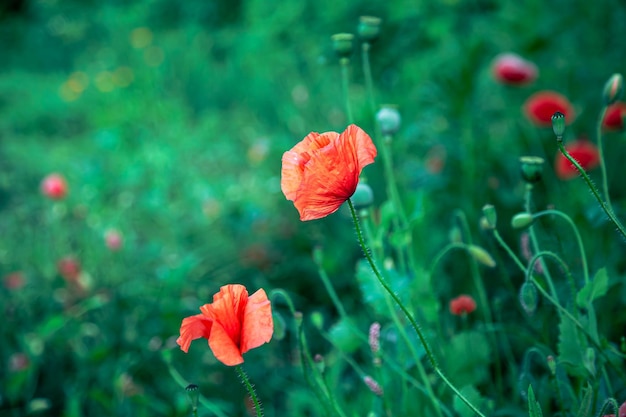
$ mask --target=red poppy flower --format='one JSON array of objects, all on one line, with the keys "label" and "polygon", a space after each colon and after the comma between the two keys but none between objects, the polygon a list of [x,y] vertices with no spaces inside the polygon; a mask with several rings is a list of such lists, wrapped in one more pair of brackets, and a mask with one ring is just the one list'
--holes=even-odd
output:
[{"label": "red poppy flower", "polygon": [[575,116],[573,107],[566,97],[554,91],[541,91],[534,94],[527,99],[524,105],[524,112],[527,118],[534,124],[541,127],[549,127],[553,125],[551,119],[555,112],[560,112],[565,115],[566,124],[573,123]]},{"label": "red poppy flower", "polygon": [[260,289],[249,297],[245,286],[236,284],[221,287],[220,292],[213,296],[213,303],[204,305],[200,308],[201,314],[184,318],[180,330],[180,336],[176,341],[183,351],[187,353],[192,341],[199,338],[206,338],[211,349],[218,360],[228,366],[240,365],[244,361],[242,355],[248,351],[270,341],[273,334],[273,322],[270,302],[264,290]]},{"label": "red poppy flower", "polygon": [[606,114],[603,120],[603,126],[604,130],[609,131],[618,131],[623,130],[624,126],[624,119],[626,116],[626,103],[618,102],[608,107]]},{"label": "red poppy flower", "polygon": [[40,187],[42,194],[49,198],[54,199],[61,199],[65,197],[68,192],[68,188],[67,183],[65,179],[61,174],[54,173],[45,177],[42,182]]},{"label": "red poppy flower", "polygon": [[476,303],[472,297],[468,295],[460,295],[450,301],[449,308],[451,313],[455,315],[461,315],[468,314],[472,312],[476,309]]},{"label": "red poppy flower", "polygon": [[78,282],[79,277],[81,272],[81,266],[78,260],[72,256],[67,256],[60,259],[57,263],[57,269],[59,274],[65,279],[70,282]]},{"label": "red poppy flower", "polygon": [[[591,142],[587,140],[577,140],[566,145],[565,148],[572,157],[587,171],[599,166],[599,152],[597,147]],[[578,175],[578,171],[574,166],[560,151],[556,156],[555,165],[556,176],[565,180],[574,178]]]},{"label": "red poppy flower", "polygon": [[341,205],[354,194],[358,183],[360,173],[364,167],[374,162],[377,151],[371,139],[362,129],[355,125],[350,125],[343,133],[327,132],[321,134],[314,132],[308,135],[290,150],[284,153],[282,158],[281,189],[288,200],[292,201],[299,212],[301,221],[312,220],[322,218],[338,210]]},{"label": "red poppy flower", "polygon": [[492,66],[492,73],[495,79],[503,84],[516,85],[522,85],[530,83],[537,78],[538,71],[536,65],[533,63],[524,59],[518,55],[513,53],[504,53],[495,57]]}]

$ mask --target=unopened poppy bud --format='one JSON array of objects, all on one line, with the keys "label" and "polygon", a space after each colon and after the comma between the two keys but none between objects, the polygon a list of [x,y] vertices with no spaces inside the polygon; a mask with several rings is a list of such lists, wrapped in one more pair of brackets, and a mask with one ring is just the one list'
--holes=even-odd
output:
[{"label": "unopened poppy bud", "polygon": [[621,74],[615,72],[606,83],[604,87],[603,94],[604,104],[608,106],[614,103],[620,99],[623,91],[623,78]]},{"label": "unopened poppy bud", "polygon": [[552,355],[548,355],[547,358],[546,357],[548,367],[552,375],[555,375],[556,373],[556,362],[553,356]]},{"label": "unopened poppy bud", "polygon": [[538,297],[537,290],[533,282],[525,281],[520,288],[519,299],[521,305],[526,314],[531,315],[535,312],[538,304]]},{"label": "unopened poppy bud", "polygon": [[389,105],[383,105],[381,109],[376,113],[376,119],[383,135],[392,135],[398,131],[400,127],[401,123],[401,118],[400,114],[395,106]]},{"label": "unopened poppy bud", "polygon": [[331,36],[332,44],[336,54],[340,58],[349,58],[353,51],[353,45],[354,35],[349,33],[339,33]]},{"label": "unopened poppy bud", "polygon": [[460,230],[458,227],[454,226],[455,227],[452,227],[448,234],[449,240],[453,243],[462,243],[462,235]]},{"label": "unopened poppy bud", "polygon": [[189,384],[185,389],[187,393],[189,399],[193,410],[196,410],[199,398],[199,389],[198,385],[194,384]]},{"label": "unopened poppy bud", "polygon": [[322,265],[324,256],[323,255],[323,250],[321,246],[317,245],[313,248],[313,251],[312,256],[316,265]]},{"label": "unopened poppy bud", "polygon": [[361,39],[366,42],[371,42],[375,41],[378,37],[380,33],[380,29],[381,19],[377,17],[367,16],[361,16],[359,19],[358,34]]},{"label": "unopened poppy bud", "polygon": [[526,212],[520,213],[519,213],[512,217],[511,224],[513,228],[518,229],[526,228],[532,224],[534,220],[532,214]]},{"label": "unopened poppy bud", "polygon": [[323,329],[324,324],[324,320],[323,315],[319,312],[313,312],[311,315],[311,323],[318,329]]},{"label": "unopened poppy bud", "polygon": [[543,165],[545,161],[543,158],[534,156],[524,156],[520,158],[521,168],[521,175],[523,179],[526,183],[533,184],[539,182],[542,178]]},{"label": "unopened poppy bud", "polygon": [[468,250],[471,256],[478,262],[486,266],[491,268],[496,266],[496,262],[488,252],[482,248],[478,246],[474,245],[469,245]]},{"label": "unopened poppy bud", "polygon": [[552,115],[551,119],[552,123],[553,131],[556,136],[558,141],[561,141],[564,133],[565,127],[565,115],[562,113],[557,111]]},{"label": "unopened poppy bud", "polygon": [[496,227],[497,219],[497,215],[496,210],[494,206],[490,204],[485,204],[482,209],[484,217],[486,221],[486,225],[487,225],[489,229],[495,229]]},{"label": "unopened poppy bud", "polygon": [[325,361],[324,356],[318,353],[316,354],[315,354],[313,358],[315,365],[320,373],[323,373],[325,369]]},{"label": "unopened poppy bud", "polygon": [[358,183],[355,191],[351,198],[351,200],[355,208],[355,209],[359,210],[367,208],[373,203],[373,192],[371,188],[368,184],[362,183]]}]

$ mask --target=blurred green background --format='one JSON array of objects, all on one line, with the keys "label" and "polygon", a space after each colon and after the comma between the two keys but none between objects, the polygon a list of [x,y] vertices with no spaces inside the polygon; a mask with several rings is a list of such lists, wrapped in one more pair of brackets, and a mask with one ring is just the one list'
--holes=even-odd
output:
[{"label": "blurred green background", "polygon": [[[361,256],[349,220],[343,211],[319,221],[300,223],[295,209],[280,192],[280,156],[311,131],[342,131],[346,125],[338,62],[329,39],[334,32],[354,32],[360,15],[378,16],[383,19],[381,38],[372,46],[372,67],[378,102],[397,104],[404,122],[393,146],[399,182],[408,207],[421,211],[426,220],[414,245],[425,265],[448,240],[454,210],[463,209],[478,237],[480,209],[485,203],[495,204],[503,220],[523,207],[518,157],[529,154],[547,158],[545,181],[539,186],[536,205],[561,207],[582,224],[592,266],[613,265],[613,271],[624,273],[623,249],[580,181],[557,181],[551,169],[556,150],[551,129],[536,129],[522,115],[521,106],[530,93],[544,89],[558,90],[573,102],[578,116],[567,137],[594,137],[604,81],[625,68],[626,4],[617,0],[507,1],[503,0],[387,1],[146,0],[142,1],[6,0],[0,4],[0,274],[23,273],[24,288],[1,287],[0,416],[36,414],[62,416],[101,415],[168,416],[189,415],[185,391],[172,378],[162,354],[171,350],[172,361],[184,378],[196,384],[229,415],[242,415],[244,394],[230,369],[223,367],[199,341],[186,356],[174,347],[181,318],[195,313],[225,283],[243,282],[250,288],[285,288],[303,312],[318,311],[331,320],[336,315],[320,282],[310,255],[315,247],[324,248],[324,264],[348,309],[360,307],[362,297],[353,278],[355,261]],[[290,336],[247,354],[245,362],[270,415],[310,415],[314,401],[296,367]],[[495,55],[511,50],[538,64],[538,81],[526,87],[499,86],[489,71]],[[610,133],[605,143],[615,208],[622,215],[626,185],[622,180],[623,134]],[[359,54],[354,52],[350,92],[357,124],[373,133],[375,122],[367,104]],[[470,287],[461,278],[468,265],[462,261],[443,267],[438,297],[444,300]],[[56,203],[40,195],[39,182],[52,171],[67,177],[69,197]],[[82,292],[71,289],[57,271],[57,261],[67,255],[79,260],[86,288]],[[386,199],[381,167],[366,170],[379,204]],[[506,302],[518,296],[498,287],[497,270],[485,278],[490,294]],[[125,241],[120,251],[110,251],[102,238],[108,229],[119,229]],[[544,239],[570,256],[575,243],[556,233]],[[355,321],[368,324],[376,314],[356,309]],[[518,235],[504,221],[503,234],[517,248]],[[442,171],[429,168],[434,156],[442,160]],[[313,338],[312,344],[323,351],[325,344]],[[624,321],[623,308],[614,319]]]}]

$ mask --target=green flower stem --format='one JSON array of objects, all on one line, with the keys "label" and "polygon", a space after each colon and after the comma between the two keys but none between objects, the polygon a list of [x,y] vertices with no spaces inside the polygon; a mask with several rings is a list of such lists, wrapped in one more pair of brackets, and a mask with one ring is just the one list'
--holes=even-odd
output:
[{"label": "green flower stem", "polygon": [[600,167],[602,178],[602,183],[606,206],[611,213],[615,214],[611,203],[608,185],[608,181],[606,169],[606,165],[604,155],[603,146],[602,123],[606,115],[607,109],[607,105],[603,106],[603,107],[597,122],[597,138],[599,154],[599,159]]},{"label": "green flower stem", "polygon": [[349,94],[349,68],[350,62],[349,58],[340,58],[341,72],[342,86],[344,97],[345,102],[346,112],[347,119],[349,124],[353,123],[353,116]]},{"label": "green flower stem", "polygon": [[[528,231],[533,253],[539,253],[539,246],[535,231],[535,227],[532,223],[528,228]],[[524,204],[526,212],[532,214],[531,205],[531,199],[533,187],[532,183],[526,185],[525,200]],[[544,274],[552,289],[552,280],[550,272],[543,258],[539,257],[539,262],[544,272]],[[530,266],[528,270],[533,270]]]},{"label": "green flower stem", "polygon": [[602,199],[598,190],[591,180],[586,172],[574,158],[568,153],[563,144],[562,141],[557,139],[557,144],[562,154],[574,165],[581,175],[594,196],[609,219],[612,222],[624,239],[626,239],[626,230],[619,220],[618,220],[613,211]]},{"label": "green flower stem", "polygon": [[255,390],[248,377],[241,365],[236,365],[235,369],[240,379],[247,390],[254,404],[255,409],[257,417],[263,417],[262,407],[260,402],[256,394]]},{"label": "green flower stem", "polygon": [[[526,272],[525,281],[530,282],[534,268],[535,263],[539,261],[545,257],[549,257],[555,260],[564,270],[569,280],[572,280],[571,274],[567,265],[559,256],[552,252],[548,251],[541,251],[537,253],[530,259],[528,269],[527,267]],[[558,298],[558,294],[551,278],[548,274],[545,273],[546,281],[555,300],[557,304],[559,303]]]},{"label": "green flower stem", "polygon": [[339,314],[340,318],[344,319],[348,317],[348,315],[345,310],[337,294],[334,289],[326,271],[323,267],[321,263],[316,262],[317,266],[318,273],[322,281],[324,286],[332,301],[336,309]]},{"label": "green flower stem", "polygon": [[566,214],[560,211],[556,210],[546,210],[533,214],[533,218],[538,218],[542,216],[549,215],[556,215],[562,218],[569,224],[573,231],[578,245],[581,258],[584,280],[585,284],[589,282],[589,278],[587,260],[583,242],[577,227],[571,218]]},{"label": "green flower stem", "polygon": [[[472,278],[478,294],[479,306],[485,322],[488,326],[493,323],[493,315],[488,301],[487,294],[484,284],[481,278],[476,259],[471,257],[470,261]],[[501,363],[496,336],[491,332],[487,336],[494,348],[495,355],[496,375],[496,386],[499,393],[503,392]],[[462,211],[458,210],[454,213],[461,225],[464,241],[469,245],[473,245],[470,229],[465,215]]]},{"label": "green flower stem", "polygon": [[523,273],[526,273],[526,268],[521,261],[513,251],[503,239],[497,230],[498,229],[493,229],[493,234],[495,238],[498,243],[507,253],[512,260],[513,260]]},{"label": "green flower stem", "polygon": [[362,66],[368,99],[372,116],[374,116],[376,112],[376,104],[374,94],[373,81],[369,56],[370,44],[367,42],[362,42]]},{"label": "green flower stem", "polygon": [[422,345],[431,365],[437,374],[452,391],[477,415],[481,417],[486,416],[476,408],[449,380],[445,376],[439,367],[428,343],[423,334],[419,326],[411,314],[391,288],[381,274],[374,262],[364,241],[357,215],[352,202],[348,200],[350,210],[354,222],[358,240],[364,254],[380,284],[387,292],[402,311],[409,322],[415,331]]}]

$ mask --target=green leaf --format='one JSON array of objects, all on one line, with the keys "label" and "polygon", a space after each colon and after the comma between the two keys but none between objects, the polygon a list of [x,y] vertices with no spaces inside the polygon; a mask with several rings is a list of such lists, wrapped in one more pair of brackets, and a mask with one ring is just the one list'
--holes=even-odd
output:
[{"label": "green leaf", "polygon": [[605,268],[601,268],[595,275],[593,279],[586,283],[584,287],[579,291],[576,297],[576,302],[579,307],[585,308],[595,300],[605,295],[608,290],[608,275]]},{"label": "green leaf", "polygon": [[349,319],[342,319],[330,328],[329,333],[329,337],[334,345],[344,353],[351,353],[357,350],[361,343],[361,339],[359,338],[354,325]]},{"label": "green leaf", "polygon": [[489,378],[488,370],[492,357],[491,347],[484,333],[477,331],[468,331],[456,334],[444,348],[444,356],[446,359],[446,370],[448,375],[454,375],[455,383],[462,385],[472,385],[484,382]]},{"label": "green leaf", "polygon": [[567,317],[562,314],[559,326],[559,341],[557,347],[559,354],[559,362],[567,367],[570,374],[582,377],[589,377],[588,373],[582,364],[584,363],[586,352],[588,345],[585,339],[579,337],[577,329],[574,323]]},{"label": "green leaf", "polygon": [[576,417],[585,417],[591,415],[591,409],[592,403],[593,391],[592,387],[588,384],[584,391],[585,391],[584,396],[581,402],[577,414],[576,412]]},{"label": "green leaf", "polygon": [[[484,413],[490,414],[493,408],[493,402],[481,396],[479,391],[473,385],[467,385],[460,389],[461,394],[472,404],[478,409]],[[475,417],[474,411],[461,400],[458,396],[454,396],[453,403],[453,408],[456,412],[456,415],[460,417]]]},{"label": "green leaf", "polygon": [[534,392],[532,388],[532,385],[529,385],[528,392],[528,401],[529,417],[542,417],[542,413],[541,408],[538,402],[535,398]]},{"label": "green leaf", "polygon": [[[356,276],[364,301],[374,310],[376,314],[389,318],[391,313],[387,303],[393,303],[386,291],[380,283],[366,260],[362,260],[358,262]],[[396,295],[401,299],[405,306],[409,307],[410,293],[409,281],[406,277],[399,274],[394,270],[385,270],[382,271],[387,282]],[[392,308],[396,309],[395,304]]]}]

